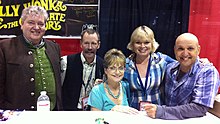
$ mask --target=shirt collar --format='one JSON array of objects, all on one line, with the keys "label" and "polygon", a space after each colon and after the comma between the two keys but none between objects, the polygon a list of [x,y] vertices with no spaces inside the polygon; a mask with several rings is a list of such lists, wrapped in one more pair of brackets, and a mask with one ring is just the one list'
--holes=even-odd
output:
[{"label": "shirt collar", "polygon": [[[200,66],[199,57],[196,59],[196,61],[188,72],[187,72],[190,76],[194,74],[195,73],[196,73],[197,68]],[[175,72],[175,71],[179,71],[179,68],[180,64],[181,63],[177,62],[176,63],[174,66],[171,70],[171,74]]]},{"label": "shirt collar", "polygon": [[83,53],[82,51],[80,55],[82,63],[83,64],[91,65],[96,64],[96,54],[95,57],[92,63],[88,63],[83,55]]},{"label": "shirt collar", "polygon": [[36,45],[32,45],[34,44],[23,35],[24,38],[26,43],[31,47],[35,48],[39,48],[43,47],[45,43],[43,39],[41,39],[40,43]]}]

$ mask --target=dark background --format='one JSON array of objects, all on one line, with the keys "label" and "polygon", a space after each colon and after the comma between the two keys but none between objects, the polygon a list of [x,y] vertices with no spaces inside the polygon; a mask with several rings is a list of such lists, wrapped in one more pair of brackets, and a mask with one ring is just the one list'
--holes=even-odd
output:
[{"label": "dark background", "polygon": [[190,0],[100,0],[100,20],[99,24],[101,37],[101,47],[99,51],[99,55],[103,56],[106,51],[111,48],[117,48],[122,50],[127,57],[131,52],[126,48],[128,43],[130,39],[130,35],[135,28],[141,25],[145,25],[149,27],[154,31],[156,41],[161,45],[157,51],[159,51],[174,57],[173,48],[176,37],[180,34],[188,31],[189,9]]}]

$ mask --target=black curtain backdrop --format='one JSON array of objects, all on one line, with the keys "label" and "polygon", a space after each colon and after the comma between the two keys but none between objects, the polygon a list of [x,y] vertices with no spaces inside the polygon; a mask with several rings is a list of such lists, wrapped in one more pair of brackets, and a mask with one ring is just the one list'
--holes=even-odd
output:
[{"label": "black curtain backdrop", "polygon": [[112,48],[116,48],[122,50],[127,57],[131,52],[127,49],[127,45],[130,40],[130,36],[133,30],[137,27],[141,25],[145,25],[149,27],[154,31],[156,40],[160,45],[157,51],[169,55],[174,58],[173,48],[175,41],[176,37],[180,34],[188,31],[188,24],[189,16],[190,0],[100,0],[100,13],[99,26],[99,30],[101,37],[101,47],[98,52],[99,56],[103,57],[106,51]]}]

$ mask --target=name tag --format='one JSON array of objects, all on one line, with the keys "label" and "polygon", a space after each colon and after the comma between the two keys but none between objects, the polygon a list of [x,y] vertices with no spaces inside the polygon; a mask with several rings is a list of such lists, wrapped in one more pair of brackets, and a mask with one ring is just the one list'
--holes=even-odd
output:
[{"label": "name tag", "polygon": [[82,107],[83,111],[88,111],[89,108],[88,103],[88,97],[83,97],[82,100]]}]

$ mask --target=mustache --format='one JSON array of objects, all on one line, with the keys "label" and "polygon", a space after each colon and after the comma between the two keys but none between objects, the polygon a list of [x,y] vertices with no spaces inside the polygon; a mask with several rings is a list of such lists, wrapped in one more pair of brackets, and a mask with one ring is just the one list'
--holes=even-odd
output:
[{"label": "mustache", "polygon": [[85,50],[84,53],[95,53],[95,51],[91,50]]}]

